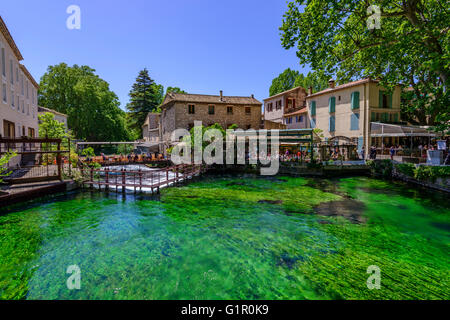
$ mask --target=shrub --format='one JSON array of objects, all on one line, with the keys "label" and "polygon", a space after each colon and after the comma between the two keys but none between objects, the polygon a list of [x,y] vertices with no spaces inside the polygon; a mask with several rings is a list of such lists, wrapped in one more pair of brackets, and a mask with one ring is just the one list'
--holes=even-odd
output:
[{"label": "shrub", "polygon": [[416,168],[414,164],[409,163],[407,164],[396,164],[395,166],[396,170],[404,175],[411,177],[414,177]]}]

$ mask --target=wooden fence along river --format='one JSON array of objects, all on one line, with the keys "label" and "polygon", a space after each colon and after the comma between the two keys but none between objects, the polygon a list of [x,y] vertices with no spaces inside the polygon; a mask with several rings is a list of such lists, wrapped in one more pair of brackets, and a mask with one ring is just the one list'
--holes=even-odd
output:
[{"label": "wooden fence along river", "polygon": [[121,170],[117,170],[106,168],[99,169],[89,168],[85,168],[81,169],[83,177],[88,177],[83,182],[84,185],[88,185],[92,188],[97,185],[100,190],[103,185],[105,190],[109,190],[115,188],[115,192],[120,187],[123,193],[128,188],[134,189],[134,193],[138,190],[146,189],[151,190],[153,194],[155,190],[159,193],[161,187],[166,187],[192,178],[201,174],[205,169],[205,167],[201,165],[178,165],[176,166],[153,170],[138,170],[134,171],[122,169]]}]

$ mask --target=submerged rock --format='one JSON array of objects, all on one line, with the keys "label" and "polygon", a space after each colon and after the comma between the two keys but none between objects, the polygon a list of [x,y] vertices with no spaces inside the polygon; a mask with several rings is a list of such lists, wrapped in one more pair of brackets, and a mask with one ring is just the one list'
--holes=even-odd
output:
[{"label": "submerged rock", "polygon": [[281,204],[284,202],[281,200],[259,200],[258,203],[276,204]]},{"label": "submerged rock", "polygon": [[353,223],[358,224],[366,222],[366,219],[363,214],[365,207],[364,203],[355,200],[349,199],[339,201],[325,202],[317,206],[314,211],[317,215],[326,216],[333,216],[331,217],[339,216],[343,217]]}]

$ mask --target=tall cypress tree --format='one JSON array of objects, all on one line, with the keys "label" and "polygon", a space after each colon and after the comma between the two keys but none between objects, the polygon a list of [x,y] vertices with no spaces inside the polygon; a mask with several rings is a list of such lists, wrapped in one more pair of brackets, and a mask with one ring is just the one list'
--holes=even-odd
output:
[{"label": "tall cypress tree", "polygon": [[150,78],[148,70],[145,68],[139,72],[139,74],[129,94],[130,101],[127,105],[128,115],[128,125],[130,129],[140,132],[143,124],[148,113],[156,111],[158,107],[162,102],[163,94],[163,86],[156,84],[154,80]]}]

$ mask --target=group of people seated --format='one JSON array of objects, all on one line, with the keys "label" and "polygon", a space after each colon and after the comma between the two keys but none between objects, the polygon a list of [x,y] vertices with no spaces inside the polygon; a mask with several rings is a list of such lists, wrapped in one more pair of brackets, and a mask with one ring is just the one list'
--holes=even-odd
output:
[{"label": "group of people seated", "polygon": [[91,162],[106,163],[104,162],[113,163],[134,163],[154,161],[164,160],[165,158],[163,154],[157,153],[151,153],[137,154],[133,153],[125,155],[124,154],[116,155],[112,155],[108,156],[102,153],[97,157],[88,157],[84,160],[87,162]]}]

